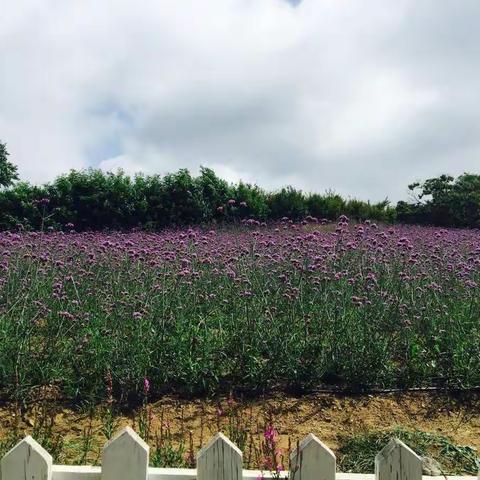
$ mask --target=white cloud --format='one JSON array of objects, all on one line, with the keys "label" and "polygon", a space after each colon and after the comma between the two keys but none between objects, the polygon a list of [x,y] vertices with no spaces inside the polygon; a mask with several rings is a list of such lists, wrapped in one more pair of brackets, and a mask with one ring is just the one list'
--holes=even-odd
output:
[{"label": "white cloud", "polygon": [[413,114],[419,116],[435,107],[435,102],[439,100],[439,95],[434,89],[424,90],[417,86],[409,84],[394,72],[382,71],[369,72],[362,78],[357,78],[358,84],[352,95],[341,109],[332,115],[330,126],[329,142],[324,144],[328,153],[333,153],[337,149],[354,153],[356,149],[379,143],[388,144],[400,136],[405,129],[409,127]]},{"label": "white cloud", "polygon": [[165,0],[159,1],[94,0],[3,0],[0,27],[0,139],[6,141],[23,177],[39,183],[69,169],[91,166],[163,173],[185,167],[197,172],[200,165],[210,166],[229,180],[243,179],[273,189],[290,182],[309,191],[333,188],[343,194],[373,199],[404,197],[408,182],[447,171],[456,174],[477,168],[480,151],[480,94],[478,90],[480,33],[473,19],[480,15],[480,3],[475,0],[422,0],[304,0],[295,7],[285,0]]},{"label": "white cloud", "polygon": [[98,166],[101,169],[108,172],[115,172],[121,170],[129,175],[133,175],[136,173],[140,172],[143,168],[141,164],[136,163],[130,158],[126,155],[120,155],[115,157],[114,157],[101,161]]}]

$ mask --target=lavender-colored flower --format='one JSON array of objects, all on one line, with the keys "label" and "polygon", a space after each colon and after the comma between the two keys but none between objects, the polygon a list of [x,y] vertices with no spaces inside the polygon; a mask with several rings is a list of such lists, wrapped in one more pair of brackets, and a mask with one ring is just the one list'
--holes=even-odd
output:
[{"label": "lavender-colored flower", "polygon": [[150,383],[149,379],[145,377],[143,383],[143,389],[144,395],[148,395],[150,390]]}]

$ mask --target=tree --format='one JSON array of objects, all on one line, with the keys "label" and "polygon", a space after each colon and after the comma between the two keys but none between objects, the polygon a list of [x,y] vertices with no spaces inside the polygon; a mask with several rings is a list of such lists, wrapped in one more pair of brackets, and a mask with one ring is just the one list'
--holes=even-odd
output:
[{"label": "tree", "polygon": [[11,185],[13,181],[18,179],[17,167],[7,160],[9,155],[6,146],[7,145],[0,142],[0,187],[7,187]]},{"label": "tree", "polygon": [[417,182],[409,186],[413,199],[413,203],[399,202],[397,206],[397,215],[399,220],[410,223],[423,223],[441,226],[470,227],[480,228],[480,175],[466,173],[456,178],[446,175],[428,179],[421,183]]},{"label": "tree", "polygon": [[306,203],[304,194],[301,190],[297,190],[290,186],[268,195],[268,205],[273,219],[278,219],[283,217],[287,217],[292,220],[297,220],[303,218],[306,213]]}]

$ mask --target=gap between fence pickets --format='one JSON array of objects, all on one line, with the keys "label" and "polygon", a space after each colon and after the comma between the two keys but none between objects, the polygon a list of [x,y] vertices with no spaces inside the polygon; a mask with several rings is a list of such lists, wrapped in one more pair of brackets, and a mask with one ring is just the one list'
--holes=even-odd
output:
[{"label": "gap between fence pickets", "polygon": [[[101,480],[101,467],[83,466],[53,465],[52,472],[52,480]],[[196,480],[196,469],[174,468],[154,468],[150,467],[148,471],[148,480]],[[336,480],[375,480],[375,474],[344,473],[336,472]],[[265,479],[273,478],[272,474],[264,471],[252,470],[243,470],[243,480],[255,480],[262,474]],[[422,480],[477,480],[476,476],[422,476]],[[281,472],[281,478],[288,477],[288,472]]]}]

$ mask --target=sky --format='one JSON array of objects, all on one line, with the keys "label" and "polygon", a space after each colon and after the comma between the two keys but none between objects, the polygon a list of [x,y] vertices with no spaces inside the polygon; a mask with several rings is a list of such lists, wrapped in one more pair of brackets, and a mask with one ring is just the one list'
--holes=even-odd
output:
[{"label": "sky", "polygon": [[273,190],[289,184],[308,192],[332,190],[346,196],[376,201],[408,199],[407,184],[444,173],[480,172],[480,0],[99,0],[0,0],[0,141],[7,143],[11,161],[18,165],[21,178],[36,183],[47,182],[70,169],[94,168],[163,174],[187,167],[195,175],[201,165],[213,168],[220,176],[232,182],[243,180]]}]

